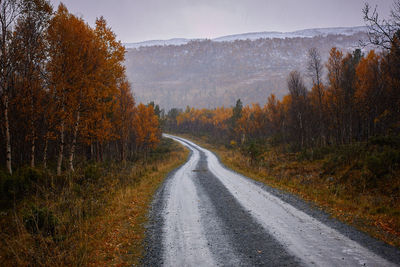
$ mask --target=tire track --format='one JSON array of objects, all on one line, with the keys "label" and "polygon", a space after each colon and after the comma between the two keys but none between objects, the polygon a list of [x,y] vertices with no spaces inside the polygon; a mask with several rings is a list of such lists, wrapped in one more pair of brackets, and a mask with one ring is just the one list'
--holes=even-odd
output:
[{"label": "tire track", "polygon": [[[391,247],[376,242],[378,249],[371,250],[331,227],[324,218],[324,223],[306,211],[305,205],[290,205],[297,201],[284,202],[275,191],[223,167],[215,155],[191,142],[175,136],[164,135],[183,144],[192,151],[188,162],[168,177],[157,195],[153,204],[156,208],[150,214],[156,219],[148,234],[155,235],[154,229],[161,229],[161,238],[149,238],[150,242],[143,265],[157,266],[161,265],[170,266],[300,266],[398,266],[400,259],[399,251]],[[352,237],[359,235],[359,240],[364,240],[362,234],[352,228]],[[151,255],[158,253],[163,255],[152,259]],[[374,251],[385,252],[378,255]],[[343,224],[342,228],[351,229]]]}]

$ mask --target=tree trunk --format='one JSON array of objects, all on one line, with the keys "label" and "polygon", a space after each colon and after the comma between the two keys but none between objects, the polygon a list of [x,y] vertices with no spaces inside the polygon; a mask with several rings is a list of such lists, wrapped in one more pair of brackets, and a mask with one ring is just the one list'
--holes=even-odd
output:
[{"label": "tree trunk", "polygon": [[99,150],[100,154],[100,161],[103,162],[103,147],[102,143],[99,144],[99,148],[100,152]]},{"label": "tree trunk", "polygon": [[63,154],[64,148],[64,120],[61,124],[60,139],[60,146],[58,158],[57,167],[57,175],[61,175],[62,169]]},{"label": "tree trunk", "polygon": [[78,110],[77,115],[76,122],[74,128],[74,132],[72,144],[70,153],[69,162],[70,170],[73,171],[74,171],[73,161],[75,152],[77,137],[78,130],[80,119],[80,113]]},{"label": "tree trunk", "polygon": [[325,125],[323,119],[323,111],[322,94],[320,84],[318,81],[318,89],[319,107],[319,127],[321,143],[320,145],[323,146],[327,145],[326,144],[325,127]]},{"label": "tree trunk", "polygon": [[34,168],[35,166],[35,147],[36,149],[35,142],[35,136],[34,132],[32,137],[31,144],[31,160],[30,164],[31,168]]},{"label": "tree trunk", "polygon": [[99,162],[100,160],[100,152],[99,143],[100,142],[96,141],[96,161]]},{"label": "tree trunk", "polygon": [[10,130],[8,114],[8,96],[5,91],[4,94],[3,98],[4,110],[4,120],[5,124],[6,150],[6,168],[10,175],[12,175],[12,162],[11,145]]},{"label": "tree trunk", "polygon": [[94,149],[93,142],[91,142],[90,147],[90,160],[93,160],[94,158]]},{"label": "tree trunk", "polygon": [[304,133],[303,126],[302,115],[299,111],[298,116],[300,129],[301,137],[301,147],[303,150],[304,144]]},{"label": "tree trunk", "polygon": [[126,160],[126,144],[125,140],[122,139],[121,142],[121,160],[124,164]]},{"label": "tree trunk", "polygon": [[43,158],[43,165],[44,169],[47,169],[47,159],[48,143],[48,134],[46,134],[45,139],[44,155]]}]

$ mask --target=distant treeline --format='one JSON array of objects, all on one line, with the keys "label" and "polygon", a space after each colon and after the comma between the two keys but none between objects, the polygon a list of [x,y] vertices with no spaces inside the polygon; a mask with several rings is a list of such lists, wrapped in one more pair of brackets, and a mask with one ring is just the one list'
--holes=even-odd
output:
[{"label": "distant treeline", "polygon": [[0,2],[0,88],[1,104],[0,121],[1,125],[0,138],[0,163],[12,174],[12,168],[27,164],[34,168],[38,163],[46,168],[51,163],[59,175],[65,169],[74,170],[75,158],[101,161],[106,158],[124,160],[135,157],[138,153],[148,151],[158,143],[160,135],[157,118],[152,105],[145,106],[141,104],[136,107],[129,83],[127,81],[123,65],[125,50],[103,18],[98,18],[94,29],[81,19],[71,14],[62,3],[54,13],[49,1],[45,0],[5,0]]},{"label": "distant treeline", "polygon": [[[313,48],[308,51],[307,75],[313,80],[312,88],[307,89],[304,83],[302,74],[297,71],[291,72],[287,79],[288,94],[280,101],[273,94],[268,97],[267,102],[263,107],[258,104],[243,107],[239,99],[234,108],[200,109],[188,108],[184,111],[173,109],[165,116],[164,126],[167,130],[198,135],[208,135],[213,141],[230,145],[239,145],[267,141],[277,144],[289,144],[297,150],[328,145],[339,145],[368,140],[371,136],[384,135],[399,135],[400,128],[400,31],[393,36],[389,49],[384,49],[378,53],[372,50],[365,56],[359,49],[345,55],[339,49],[331,48],[329,60],[324,65],[317,49]],[[327,74],[327,82],[323,82],[323,76]]]}]

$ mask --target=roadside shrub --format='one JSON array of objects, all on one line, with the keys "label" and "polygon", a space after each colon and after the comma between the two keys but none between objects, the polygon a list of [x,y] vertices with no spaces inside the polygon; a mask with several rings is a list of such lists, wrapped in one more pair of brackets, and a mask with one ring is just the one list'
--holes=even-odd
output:
[{"label": "roadside shrub", "polygon": [[338,168],[338,166],[342,165],[342,159],[339,155],[335,154],[330,154],[332,155],[327,156],[323,162],[322,168],[324,174],[328,174],[331,175],[335,173],[335,172]]},{"label": "roadside shrub", "polygon": [[28,210],[24,212],[23,219],[24,225],[27,231],[32,234],[41,234],[44,236],[50,236],[55,237],[56,227],[59,223],[58,219],[54,216],[53,212],[44,207],[40,208],[34,205]]},{"label": "roadside shrub", "polygon": [[84,172],[84,177],[86,182],[94,182],[98,181],[101,176],[101,171],[100,167],[96,164],[91,164],[87,166]]},{"label": "roadside shrub", "polygon": [[272,146],[278,146],[278,145],[283,143],[283,136],[280,134],[276,134],[268,138],[268,143]]},{"label": "roadside shrub", "polygon": [[323,159],[337,151],[338,149],[337,147],[329,146],[325,146],[323,147],[309,148],[301,150],[296,156],[296,159],[299,161],[307,160],[311,161],[315,160],[319,160]]},{"label": "roadside shrub", "polygon": [[44,179],[44,173],[40,171],[37,169],[29,167],[25,167],[27,168],[22,168],[17,171],[17,175],[21,177],[25,182],[26,184],[37,183],[42,183]]},{"label": "roadside shrub", "polygon": [[300,151],[301,151],[301,146],[299,144],[295,143],[290,143],[286,145],[286,152],[289,153],[296,153]]},{"label": "roadside shrub", "polygon": [[375,155],[369,155],[366,159],[365,163],[368,170],[372,172],[371,173],[377,177],[384,175],[386,172],[387,174],[387,167],[385,163],[386,162],[382,162],[382,158]]},{"label": "roadside shrub", "polygon": [[156,148],[154,150],[150,151],[149,155],[148,160],[155,160],[159,159],[163,157],[167,154],[170,153],[171,149],[174,144],[174,142],[170,139],[162,138],[160,142]]},{"label": "roadside shrub", "polygon": [[383,152],[378,152],[371,154],[366,157],[365,164],[367,169],[376,177],[381,177],[391,172],[393,169],[398,168],[400,160],[400,152],[396,150],[386,147]]},{"label": "roadside shrub", "polygon": [[2,200],[6,202],[9,200],[13,199],[14,193],[15,184],[14,186],[14,180],[12,176],[4,172],[0,171],[0,176],[1,196],[0,196]]},{"label": "roadside shrub", "polygon": [[3,172],[0,173],[1,187],[1,191],[2,199],[8,201],[15,199],[20,199],[32,191],[36,184],[43,184],[45,181],[45,177],[46,175],[42,172],[34,168],[21,168],[15,172],[12,176],[7,174]]},{"label": "roadside shrub", "polygon": [[371,145],[384,146],[389,146],[393,148],[400,148],[400,136],[379,136],[375,137],[372,137],[369,141],[368,143]]},{"label": "roadside shrub", "polygon": [[322,148],[320,153],[327,153],[324,158],[324,162],[322,167],[325,174],[334,174],[338,170],[342,169],[343,166],[352,166],[357,168],[358,165],[357,162],[361,157],[362,159],[367,152],[365,145],[361,144],[354,144],[350,145],[346,145],[335,147],[326,148]]},{"label": "roadside shrub", "polygon": [[297,161],[312,160],[313,156],[312,157],[313,152],[309,150],[305,149],[302,150],[298,153],[296,155],[296,159]]},{"label": "roadside shrub", "polygon": [[260,144],[257,142],[249,142],[242,146],[241,151],[244,154],[250,157],[252,161],[253,162],[258,161],[263,153],[265,152],[265,147]]},{"label": "roadside shrub", "polygon": [[320,160],[324,158],[328,155],[332,153],[333,153],[335,148],[331,146],[325,146],[323,147],[318,147],[314,149],[313,154],[313,159],[311,160]]}]

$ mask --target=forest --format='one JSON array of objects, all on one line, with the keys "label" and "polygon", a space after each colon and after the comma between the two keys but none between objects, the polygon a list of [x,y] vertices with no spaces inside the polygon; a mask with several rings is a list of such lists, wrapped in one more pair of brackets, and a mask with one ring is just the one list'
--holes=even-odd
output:
[{"label": "forest", "polygon": [[[394,44],[388,52],[378,53],[373,50],[364,56],[359,49],[345,55],[338,49],[332,47],[328,61],[325,65],[321,61],[318,50],[314,48],[309,50],[308,75],[313,78],[313,86],[309,91],[306,87],[302,75],[296,70],[291,72],[287,78],[287,88],[289,93],[280,100],[273,94],[268,97],[265,105],[261,106],[257,103],[243,107],[240,98],[233,108],[199,109],[187,107],[185,111],[171,110],[165,117],[165,128],[195,134],[206,134],[212,136],[220,142],[242,145],[254,142],[262,142],[270,140],[276,143],[286,143],[298,150],[329,145],[341,145],[365,141],[375,136],[398,135],[399,131],[399,54],[398,44]],[[328,83],[324,84],[322,79],[326,67]]]},{"label": "forest", "polygon": [[[1,83],[2,117],[1,145],[6,148],[6,153],[1,153],[0,162],[6,165],[8,173],[12,174],[12,168],[29,163],[32,168],[40,164],[45,168],[56,161],[56,169],[59,176],[65,168],[73,170],[76,158],[99,161],[105,158],[117,158],[122,161],[134,158],[139,152],[151,149],[159,142],[160,134],[158,123],[153,107],[140,104],[136,107],[130,85],[126,77],[123,65],[125,50],[103,18],[97,19],[95,29],[91,27],[81,19],[69,13],[65,5],[60,5],[54,15],[48,1],[5,1],[1,6],[4,15],[0,20],[2,24],[1,41],[2,53],[1,57],[2,71]],[[68,166],[64,165],[64,161],[68,162]]]},{"label": "forest", "polygon": [[[140,190],[147,192],[141,200],[144,204],[135,206],[137,217],[144,216],[151,194],[161,180],[158,174],[164,172],[182,158],[177,153],[170,161],[165,158],[178,149],[169,142],[161,142],[161,128],[153,104],[136,104],[130,84],[127,79],[124,65],[125,49],[103,17],[98,17],[93,28],[82,19],[70,13],[65,5],[60,4],[55,11],[48,0],[0,0],[0,109],[0,211],[1,242],[0,265],[77,265],[104,258],[94,256],[95,244],[88,245],[89,240],[99,240],[97,248],[105,243],[106,237],[88,229],[91,219],[103,223],[94,230],[98,231],[106,227],[116,227],[103,222],[115,222],[115,217],[105,217],[105,209],[112,207],[113,200],[121,194],[143,194]],[[151,185],[142,182],[145,176]],[[135,234],[145,231],[141,227]],[[127,216],[119,219],[128,220]]]}]

